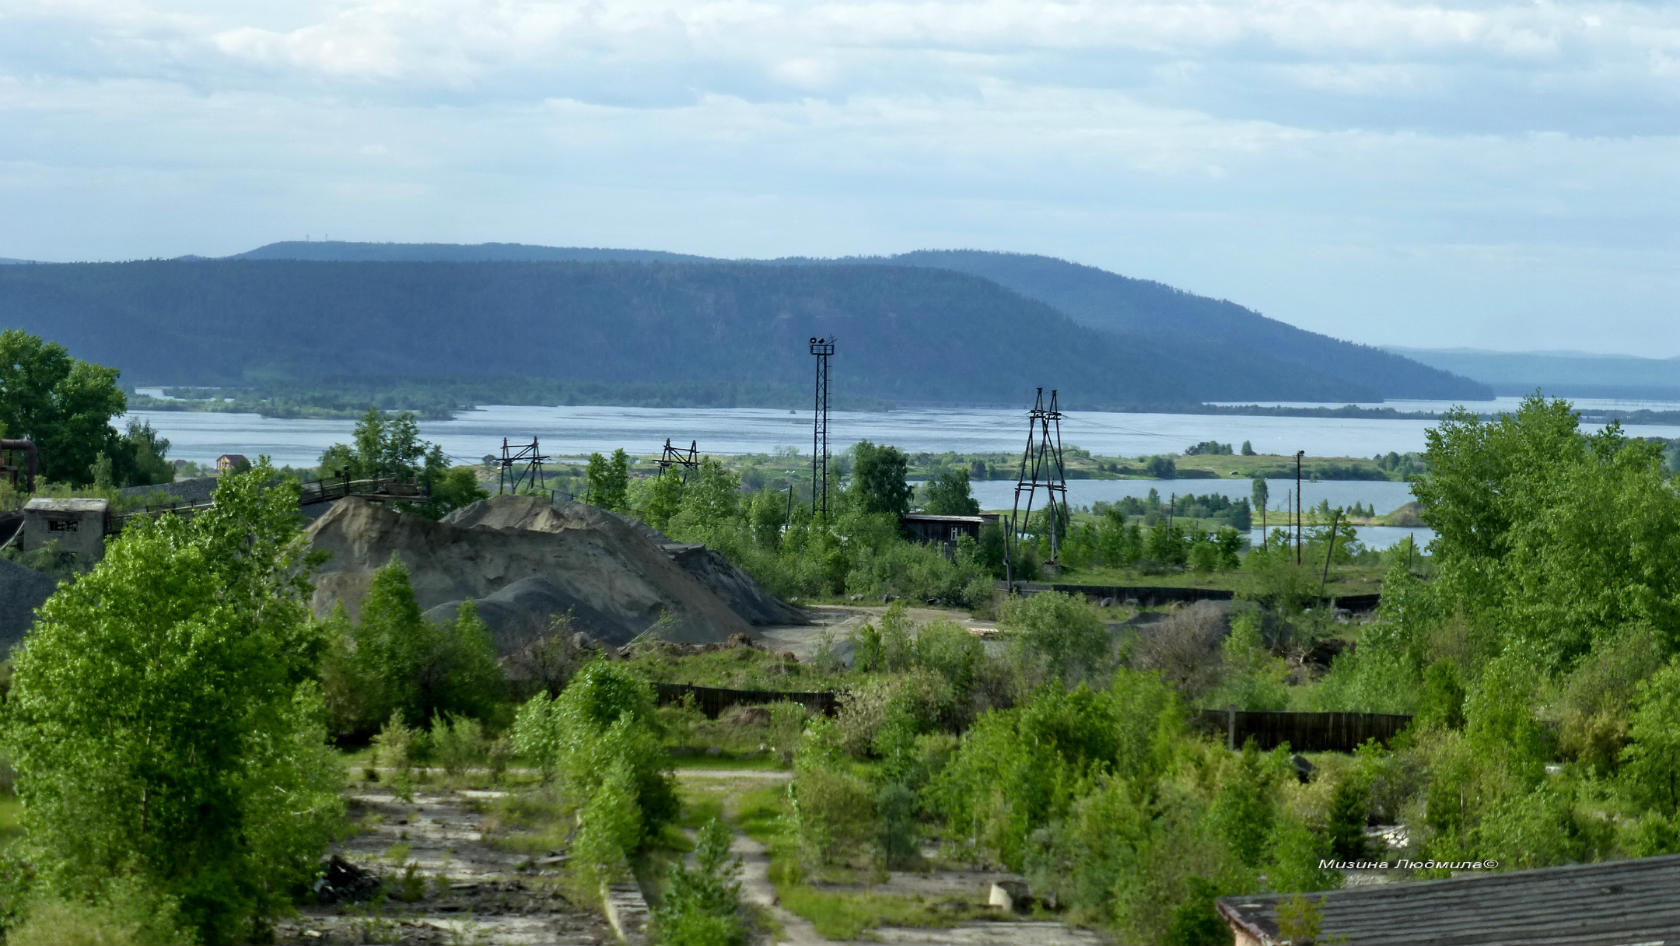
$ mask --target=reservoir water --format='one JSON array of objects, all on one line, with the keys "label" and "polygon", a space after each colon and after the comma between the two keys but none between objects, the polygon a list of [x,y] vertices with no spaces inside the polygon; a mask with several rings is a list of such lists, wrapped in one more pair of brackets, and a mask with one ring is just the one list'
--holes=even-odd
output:
[{"label": "reservoir water", "polygon": [[[666,439],[683,446],[696,440],[701,454],[729,455],[798,451],[789,463],[808,464],[811,450],[811,412],[768,409],[704,409],[491,405],[442,421],[422,421],[421,436],[440,445],[457,464],[499,454],[504,437],[516,444],[538,437],[543,453],[562,459],[623,448],[633,455],[658,455]],[[1066,411],[1061,426],[1062,444],[1103,456],[1134,457],[1177,452],[1207,439],[1239,446],[1245,439],[1263,454],[1355,457],[1422,451],[1432,421],[1364,418],[1279,417]],[[355,421],[267,418],[258,415],[141,410],[123,417],[148,421],[171,442],[170,457],[208,463],[224,452],[269,456],[277,466],[311,467],[330,444],[350,441]],[[860,440],[893,445],[908,452],[1001,453],[1017,457],[1026,445],[1028,429],[1026,411],[990,409],[918,409],[887,412],[830,412],[830,450],[838,453]],[[1077,506],[1132,495],[1218,492],[1236,499],[1251,495],[1248,480],[1069,480],[1069,501]],[[1328,481],[1303,485],[1304,505],[1365,503],[1383,514],[1411,500],[1407,484],[1381,481]],[[984,508],[1010,508],[1014,482],[975,482],[975,492]],[[1680,410],[1677,402],[1616,402],[1581,399],[1577,408]],[[1628,425],[1628,435],[1680,438],[1680,425]],[[1270,480],[1270,506],[1280,510],[1294,480]],[[1368,544],[1383,547],[1413,530],[1372,530]],[[1388,402],[1401,410],[1435,410],[1452,406],[1441,402]],[[1515,408],[1516,398],[1466,405],[1480,412]]]},{"label": "reservoir water", "polygon": [[[728,455],[795,449],[809,458],[811,447],[811,413],[769,409],[692,409],[573,406],[552,407],[491,405],[442,421],[422,421],[420,433],[461,463],[499,453],[503,437],[515,443],[538,437],[544,452],[557,457],[581,457],[622,447],[633,455],[658,455],[666,437],[685,446],[693,439],[705,454]],[[1367,457],[1394,452],[1422,451],[1431,421],[1366,418],[1315,418],[1067,411],[1061,425],[1063,444],[1104,456],[1133,457],[1180,452],[1192,444],[1211,439],[1237,446],[1247,439],[1259,453],[1293,456],[1298,449],[1319,457]],[[171,440],[170,457],[206,462],[225,452],[270,456],[276,465],[314,466],[327,445],[350,440],[355,421],[266,418],[257,415],[135,410],[126,416],[146,420]],[[830,412],[830,449],[837,453],[860,440],[893,445],[909,452],[1001,453],[1018,456],[1027,442],[1026,411],[975,409],[923,409],[886,412]],[[1680,425],[1627,426],[1633,436],[1680,437]],[[1516,402],[1509,400],[1468,406],[1478,410],[1505,409]],[[1640,406],[1680,410],[1675,402],[1640,402]],[[1598,404],[1584,399],[1578,405],[1587,409]]]}]

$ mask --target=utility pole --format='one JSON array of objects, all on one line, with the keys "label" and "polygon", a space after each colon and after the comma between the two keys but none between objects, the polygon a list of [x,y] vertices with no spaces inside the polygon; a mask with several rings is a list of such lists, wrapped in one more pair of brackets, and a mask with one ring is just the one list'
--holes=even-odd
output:
[{"label": "utility pole", "polygon": [[813,512],[820,510],[821,519],[826,523],[827,517],[828,401],[829,358],[834,354],[836,339],[811,337],[809,341],[809,353],[816,357],[815,396],[813,427]]},{"label": "utility pole", "polygon": [[1336,531],[1339,523],[1340,507],[1334,511],[1321,582],[1320,597],[1323,597],[1336,538]]},{"label": "utility pole", "polygon": [[1302,471],[1302,459],[1304,455],[1304,450],[1298,450],[1296,457],[1295,521],[1296,564],[1300,565],[1302,561],[1302,502],[1301,493]]},{"label": "utility pole", "polygon": [[[1062,414],[1059,409],[1057,391],[1053,389],[1049,407],[1045,407],[1041,388],[1038,387],[1034,407],[1029,414],[1029,435],[1019,472],[1010,524],[1005,536],[1006,583],[1013,589],[1013,570],[1019,555],[1019,541],[1023,526],[1030,523],[1030,513],[1037,490],[1043,487],[1048,498],[1047,509],[1050,533],[1049,537],[1050,557],[1047,566],[1057,566],[1059,558],[1059,528],[1067,517],[1065,471],[1059,425]],[[1024,515],[1021,506],[1023,492],[1027,500]]]}]

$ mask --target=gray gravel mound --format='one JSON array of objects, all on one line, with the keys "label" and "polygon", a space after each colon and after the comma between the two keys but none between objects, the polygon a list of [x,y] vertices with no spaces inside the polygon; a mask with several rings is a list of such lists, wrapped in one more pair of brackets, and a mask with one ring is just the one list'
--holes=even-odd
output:
[{"label": "gray gravel mound", "polygon": [[[750,634],[750,627],[726,602],[680,567],[660,547],[616,517],[588,507],[559,509],[533,497],[498,497],[472,505],[440,523],[400,513],[357,499],[344,499],[305,532],[314,547],[331,555],[317,576],[313,607],[322,616],[340,601],[354,618],[375,572],[396,555],[407,565],[417,602],[423,611],[469,599],[483,601],[508,588],[492,605],[505,629],[517,621],[547,621],[549,608],[571,608],[577,629],[616,647],[657,626],[665,639],[685,643],[722,643],[732,634]],[[509,588],[528,578],[542,583]]]},{"label": "gray gravel mound", "polygon": [[443,522],[474,528],[514,529],[558,533],[574,529],[603,531],[630,543],[637,538],[658,547],[682,569],[726,603],[739,616],[752,625],[766,626],[810,623],[807,615],[766,592],[751,576],[728,561],[722,554],[701,544],[678,543],[640,520],[578,502],[551,503],[538,497],[501,497],[469,505],[446,516]]},{"label": "gray gravel mound", "polygon": [[49,576],[4,559],[0,559],[0,657],[21,639],[34,622],[34,612],[56,589],[57,581]]}]

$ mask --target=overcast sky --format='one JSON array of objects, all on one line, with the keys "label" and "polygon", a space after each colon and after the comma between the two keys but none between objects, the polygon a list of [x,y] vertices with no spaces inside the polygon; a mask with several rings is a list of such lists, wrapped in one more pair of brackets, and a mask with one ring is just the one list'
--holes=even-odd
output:
[{"label": "overcast sky", "polygon": [[1680,354],[1680,3],[1418,2],[1387,0],[849,2],[734,0],[606,0],[537,3],[460,0],[0,0],[0,257],[65,260],[229,254],[281,239],[532,243],[665,249],[721,256],[850,255],[957,246],[1050,254],[1232,300],[1305,328],[1367,343]]}]

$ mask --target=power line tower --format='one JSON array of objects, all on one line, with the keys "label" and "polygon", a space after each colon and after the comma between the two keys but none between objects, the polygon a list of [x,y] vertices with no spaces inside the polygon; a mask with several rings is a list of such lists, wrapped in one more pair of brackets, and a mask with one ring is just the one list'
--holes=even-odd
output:
[{"label": "power line tower", "polygon": [[530,482],[541,489],[544,484],[542,464],[550,458],[540,454],[538,438],[534,436],[529,445],[510,446],[508,439],[504,436],[499,467],[498,495],[508,492],[517,493],[522,483]]},{"label": "power line tower", "polygon": [[691,446],[685,453],[673,447],[668,437],[664,445],[662,457],[657,461],[659,469],[658,476],[662,477],[668,468],[672,466],[680,466],[684,469],[681,475],[685,484],[690,471],[696,469],[698,460],[697,453],[697,441],[691,440]]},{"label": "power line tower", "polygon": [[823,520],[827,521],[827,490],[829,371],[829,359],[835,352],[835,338],[809,338],[809,353],[816,357],[815,396],[812,463],[813,467],[813,511],[819,511]]},{"label": "power line tower", "polygon": [[[1014,567],[1019,560],[1022,532],[1029,525],[1032,506],[1039,490],[1044,489],[1050,529],[1050,557],[1046,565],[1056,566],[1059,559],[1059,529],[1067,516],[1065,472],[1059,427],[1062,414],[1059,409],[1057,391],[1053,388],[1049,406],[1045,407],[1041,386],[1037,391],[1034,408],[1029,413],[1029,434],[1022,460],[1015,493],[1014,507],[1005,538],[1006,581],[1013,587]],[[1024,511],[1022,507],[1023,493],[1026,501]]]}]

